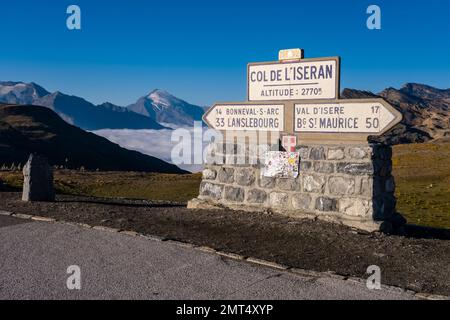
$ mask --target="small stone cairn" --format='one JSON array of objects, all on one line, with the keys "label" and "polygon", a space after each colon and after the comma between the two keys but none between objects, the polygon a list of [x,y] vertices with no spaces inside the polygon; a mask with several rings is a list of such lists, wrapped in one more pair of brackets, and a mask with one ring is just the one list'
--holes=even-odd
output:
[{"label": "small stone cairn", "polygon": [[46,158],[36,154],[31,154],[23,170],[24,179],[22,201],[54,201],[55,197],[53,181],[53,171]]}]

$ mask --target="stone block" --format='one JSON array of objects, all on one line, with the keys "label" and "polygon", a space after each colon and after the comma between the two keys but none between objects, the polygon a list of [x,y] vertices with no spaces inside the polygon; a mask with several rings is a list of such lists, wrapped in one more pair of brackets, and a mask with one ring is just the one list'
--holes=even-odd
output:
[{"label": "stone block", "polygon": [[243,188],[239,188],[228,186],[226,186],[225,189],[225,200],[231,201],[234,202],[243,202],[244,200],[245,193]]},{"label": "stone block", "polygon": [[285,193],[276,192],[272,192],[271,194],[270,192],[270,204],[272,207],[279,208],[283,208],[288,209],[289,203],[289,195]]},{"label": "stone block", "polygon": [[369,158],[371,157],[372,149],[369,147],[352,147],[348,149],[348,154],[351,159],[354,159],[359,160]]},{"label": "stone block", "polygon": [[315,206],[316,210],[318,210],[324,212],[330,212],[337,211],[337,200],[335,199],[330,198],[326,197],[318,197],[316,200]]},{"label": "stone block", "polygon": [[339,195],[346,195],[353,194],[355,191],[355,181],[353,178],[337,177],[330,177],[328,183],[329,192],[332,194]]},{"label": "stone block", "polygon": [[310,171],[312,168],[312,163],[309,161],[304,161],[300,159],[300,171]]},{"label": "stone block", "polygon": [[296,149],[297,152],[299,153],[300,159],[309,159],[309,156],[310,148],[305,146],[297,146]]},{"label": "stone block", "polygon": [[307,192],[323,193],[325,185],[326,179],[325,181],[325,177],[316,175],[304,175],[303,180],[303,190]]},{"label": "stone block", "polygon": [[328,150],[327,159],[330,160],[340,160],[344,159],[345,155],[344,152],[344,148],[331,148]]},{"label": "stone block", "polygon": [[359,192],[361,195],[369,197],[373,195],[373,178],[362,178]]},{"label": "stone block", "polygon": [[319,161],[314,163],[314,171],[319,173],[323,173],[330,174],[334,172],[334,164],[330,162],[323,161]]},{"label": "stone block", "polygon": [[217,174],[219,182],[226,183],[233,183],[234,181],[234,168],[223,167],[219,169]]},{"label": "stone block", "polygon": [[259,180],[259,186],[262,188],[274,188],[275,186],[276,179],[271,177],[265,177],[261,176]]},{"label": "stone block", "polygon": [[222,198],[223,186],[221,185],[215,184],[208,182],[202,182],[200,186],[200,196],[211,198],[217,200],[221,199]]},{"label": "stone block", "polygon": [[292,205],[294,209],[305,210],[309,210],[311,205],[312,199],[310,195],[301,193],[297,193],[292,196]]},{"label": "stone block", "polygon": [[258,189],[250,189],[247,193],[247,202],[252,203],[258,204],[265,203],[265,202],[267,199],[267,194],[265,191]]},{"label": "stone block", "polygon": [[202,175],[203,179],[208,180],[215,180],[217,174],[216,170],[208,168],[207,168],[203,170]]},{"label": "stone block", "polygon": [[236,183],[242,186],[248,186],[252,185],[255,181],[255,173],[253,168],[244,168],[242,169],[238,169],[236,173]]},{"label": "stone block", "polygon": [[339,200],[339,211],[344,214],[349,216],[356,217],[365,217],[369,216],[372,212],[372,201],[355,198],[343,198]]},{"label": "stone block", "polygon": [[278,178],[277,181],[277,188],[288,191],[294,191],[298,189],[299,188],[300,180],[298,177],[297,179],[291,178]]},{"label": "stone block", "polygon": [[359,163],[347,162],[337,163],[337,172],[340,173],[348,174],[353,175],[370,175],[374,174],[374,168],[372,163],[370,162]]},{"label": "stone block", "polygon": [[312,147],[310,153],[310,159],[315,160],[325,160],[326,158],[325,151],[324,147]]}]

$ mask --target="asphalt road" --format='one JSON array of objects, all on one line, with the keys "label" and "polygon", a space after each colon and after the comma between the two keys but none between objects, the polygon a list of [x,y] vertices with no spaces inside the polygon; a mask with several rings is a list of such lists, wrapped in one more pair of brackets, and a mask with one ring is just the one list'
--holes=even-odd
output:
[{"label": "asphalt road", "polygon": [[[0,216],[0,299],[409,299],[414,298],[409,293],[389,289],[369,290],[363,283],[327,278],[308,277],[229,259],[214,254],[180,246],[169,242],[161,242],[126,235],[65,224],[30,221],[10,217]],[[68,276],[67,268],[72,265],[80,266],[81,273],[81,290],[69,290],[66,284]]]}]

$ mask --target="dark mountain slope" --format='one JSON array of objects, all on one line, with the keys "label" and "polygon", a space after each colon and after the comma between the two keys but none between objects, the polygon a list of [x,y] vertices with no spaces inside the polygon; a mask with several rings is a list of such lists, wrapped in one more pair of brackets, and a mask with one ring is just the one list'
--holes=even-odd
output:
[{"label": "dark mountain slope", "polygon": [[82,167],[92,170],[131,171],[159,172],[170,173],[185,173],[180,168],[156,158],[125,149],[107,140],[92,133],[86,132],[63,121],[56,113],[45,107],[14,105],[0,105],[0,164],[25,163],[30,152],[37,152],[46,156],[52,165],[62,165],[76,169]]}]

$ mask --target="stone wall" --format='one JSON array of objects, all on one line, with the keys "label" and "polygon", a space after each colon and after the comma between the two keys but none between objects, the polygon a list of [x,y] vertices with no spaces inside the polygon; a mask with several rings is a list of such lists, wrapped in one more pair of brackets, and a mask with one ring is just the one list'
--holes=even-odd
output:
[{"label": "stone wall", "polygon": [[[390,227],[395,214],[395,182],[391,174],[392,166],[391,158],[392,152],[391,148],[380,144],[350,145],[302,145],[297,147],[300,157],[300,175],[296,178],[271,178],[261,177],[260,171],[264,161],[263,157],[258,155],[262,146],[250,146],[223,144],[213,144],[210,148],[210,159],[205,167],[198,197],[189,203],[190,208],[228,207],[234,209],[256,211],[271,211],[292,216],[318,218],[351,226],[369,231],[374,231]],[[265,149],[273,149],[279,146],[265,146]],[[241,152],[246,151],[245,160]]]}]

